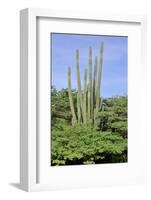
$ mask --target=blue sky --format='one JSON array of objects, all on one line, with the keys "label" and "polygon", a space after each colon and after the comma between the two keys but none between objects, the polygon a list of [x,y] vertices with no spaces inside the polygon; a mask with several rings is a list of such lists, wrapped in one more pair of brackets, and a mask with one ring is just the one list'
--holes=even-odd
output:
[{"label": "blue sky", "polygon": [[69,66],[71,67],[72,81],[72,89],[77,89],[76,72],[76,63],[75,54],[77,47],[79,50],[79,59],[81,79],[81,84],[83,85],[84,68],[88,68],[88,51],[89,47],[92,47],[92,63],[94,67],[94,60],[96,55],[99,57],[100,42],[104,42],[103,66],[102,73],[101,96],[106,97],[110,97],[118,95],[127,95],[127,84],[128,52],[128,37],[124,36],[111,36],[91,35],[69,34],[51,33],[51,51],[52,49],[51,55],[52,57],[51,61],[52,81],[52,85],[56,87],[56,89],[60,90],[63,88],[67,88],[67,71]]}]

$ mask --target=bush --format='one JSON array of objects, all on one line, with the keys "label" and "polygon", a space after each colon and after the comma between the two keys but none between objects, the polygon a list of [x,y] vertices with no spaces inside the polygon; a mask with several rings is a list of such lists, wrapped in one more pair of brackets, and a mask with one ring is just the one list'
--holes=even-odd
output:
[{"label": "bush", "polygon": [[112,132],[117,132],[118,133],[125,138],[127,137],[127,121],[118,121],[120,122],[115,122],[111,124],[111,128]]},{"label": "bush", "polygon": [[112,98],[104,99],[104,110],[99,113],[98,120],[98,125],[97,130],[104,131],[109,131],[118,133],[118,134],[124,138],[127,138],[127,97],[114,97],[116,98]]},{"label": "bush", "polygon": [[107,132],[97,131],[93,129],[84,127],[68,127],[68,126],[63,128],[63,130],[55,130],[57,129],[52,130],[51,155],[51,165],[66,165],[91,164],[96,163],[94,164],[103,163],[112,163],[127,162],[127,140],[120,136],[115,133]]}]

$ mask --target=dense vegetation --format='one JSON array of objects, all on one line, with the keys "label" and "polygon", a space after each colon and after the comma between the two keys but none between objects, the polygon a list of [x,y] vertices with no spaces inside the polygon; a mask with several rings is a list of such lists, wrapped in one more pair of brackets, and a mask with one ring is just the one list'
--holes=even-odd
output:
[{"label": "dense vegetation", "polygon": [[[103,99],[101,109],[96,120],[96,127],[91,126],[91,124],[86,126],[82,125],[71,126],[72,122],[72,116],[70,106],[68,93],[68,89],[63,89],[60,91],[58,91],[53,87],[51,91],[51,111],[52,115],[51,124],[51,165],[66,165],[102,163],[114,163],[127,162],[127,96],[120,96],[109,98]],[[73,104],[77,110],[77,91],[73,90],[72,91]],[[75,114],[77,112],[75,109]]]}]

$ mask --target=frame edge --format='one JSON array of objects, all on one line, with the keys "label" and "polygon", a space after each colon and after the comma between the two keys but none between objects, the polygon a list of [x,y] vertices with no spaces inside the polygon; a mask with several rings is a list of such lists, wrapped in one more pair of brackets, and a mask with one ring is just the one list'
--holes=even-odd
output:
[{"label": "frame edge", "polygon": [[22,189],[28,191],[28,9],[25,9],[20,11],[20,185]]},{"label": "frame edge", "polygon": [[[58,17],[67,18],[67,14],[69,17],[71,12],[67,12],[68,14],[61,12],[61,14],[57,14],[58,12],[54,10],[30,8],[27,8],[20,11],[20,184],[22,189],[26,191],[38,191],[44,189],[48,190],[52,188],[48,185],[43,186],[36,183],[36,171],[34,172],[36,165],[35,160],[31,160],[34,158],[36,159],[35,151],[36,152],[35,146],[36,140],[34,142],[35,134],[35,130],[31,124],[36,122],[33,122],[33,114],[35,110],[32,109],[32,117],[30,111],[32,107],[34,101],[35,103],[35,96],[32,96],[31,93],[35,88],[36,83],[35,80],[36,72],[34,75],[36,64],[36,53],[35,55],[36,49],[36,43],[35,45],[36,37],[36,17],[40,16],[41,17]],[[139,16],[132,16],[134,17],[128,15],[128,17],[123,16],[120,20],[121,22],[125,21],[132,22],[138,21],[143,23],[143,29],[146,28],[146,16],[137,15]],[[71,14],[71,17],[74,19],[78,18],[90,20],[91,16],[88,17],[87,13],[82,14]],[[112,15],[101,15],[105,20],[110,21]],[[100,15],[94,14],[96,15],[92,15],[92,18],[95,19],[101,18]],[[113,21],[117,21],[119,18],[119,16],[113,15]],[[143,39],[144,37],[144,31],[143,33]],[[36,93],[36,89],[34,93]],[[30,135],[33,134],[33,136]]]}]

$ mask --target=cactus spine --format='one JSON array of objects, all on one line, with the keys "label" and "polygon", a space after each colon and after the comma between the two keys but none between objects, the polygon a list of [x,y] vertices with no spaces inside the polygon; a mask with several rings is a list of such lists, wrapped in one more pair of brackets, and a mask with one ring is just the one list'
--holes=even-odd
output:
[{"label": "cactus spine", "polygon": [[[96,55],[95,60],[93,76],[93,80],[92,77],[92,49],[90,46],[89,51],[88,63],[89,65],[88,69],[88,73],[86,68],[84,71],[84,79],[83,90],[82,92],[81,84],[79,66],[79,51],[77,48],[76,53],[76,73],[78,89],[77,96],[77,118],[75,111],[72,97],[71,86],[71,70],[69,66],[68,71],[68,89],[69,99],[72,116],[72,124],[74,125],[78,123],[79,125],[83,124],[87,126],[92,126],[96,127],[96,123],[98,116],[98,114],[102,105],[102,100],[100,96],[101,82],[102,71],[103,57],[103,48],[104,44],[102,43],[101,42],[100,50],[100,54],[99,67],[98,64],[98,59]],[[88,77],[88,84],[87,81],[87,75]]]}]

